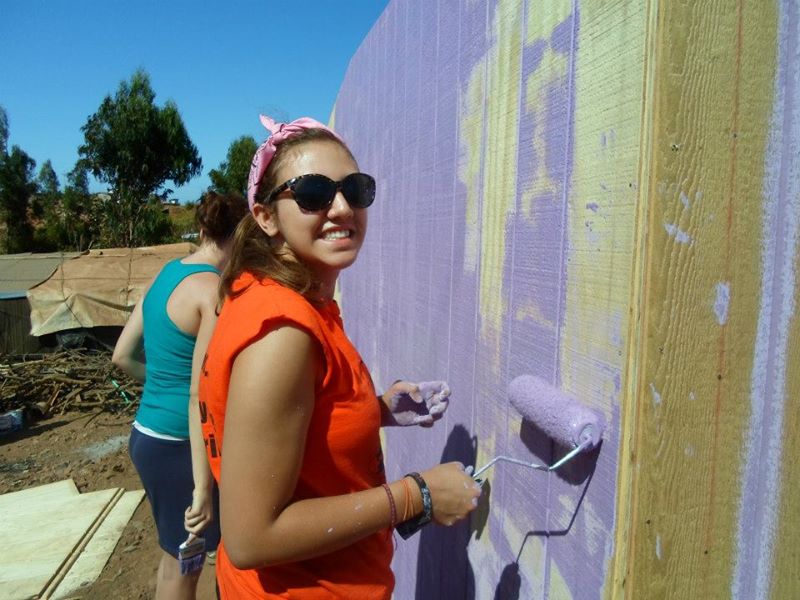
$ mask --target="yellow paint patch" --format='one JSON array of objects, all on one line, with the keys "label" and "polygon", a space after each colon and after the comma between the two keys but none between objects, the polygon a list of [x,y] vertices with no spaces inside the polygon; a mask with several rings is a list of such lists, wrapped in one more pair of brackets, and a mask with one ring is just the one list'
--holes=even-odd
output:
[{"label": "yellow paint patch", "polygon": [[513,520],[507,515],[503,522],[503,532],[505,539],[515,556],[519,554],[519,570],[523,577],[531,582],[538,583],[538,588],[542,587],[540,582],[544,581],[543,565],[544,565],[545,548],[542,537],[534,535],[528,535],[528,528],[524,529],[517,528]]},{"label": "yellow paint patch", "polygon": [[550,331],[555,331],[557,325],[551,320],[546,318],[542,313],[539,307],[529,298],[525,298],[520,303],[514,315],[514,319],[517,321],[522,321],[528,319],[533,321]]},{"label": "yellow paint patch", "polygon": [[573,597],[567,584],[563,576],[554,561],[551,561],[550,566],[550,589],[547,598],[554,600],[572,600]]},{"label": "yellow paint patch", "polygon": [[[568,228],[570,260],[567,265],[566,313],[561,343],[562,364],[579,358],[592,360],[577,368],[562,369],[562,381],[566,388],[579,389],[605,371],[623,371],[624,358],[620,349],[622,333],[626,328],[632,264],[642,118],[641,91],[643,84],[642,57],[644,10],[606,12],[596,8],[594,13],[582,9],[579,34],[575,81],[574,168],[568,206]],[[609,416],[611,406],[602,406]],[[595,403],[601,397],[593,393]],[[602,22],[597,18],[602,11]]]},{"label": "yellow paint patch", "polygon": [[483,143],[484,102],[485,92],[485,61],[479,61],[472,70],[462,102],[460,118],[460,143],[462,153],[467,159],[459,165],[459,178],[466,188],[465,227],[466,237],[465,244],[464,273],[473,273],[477,271],[480,245],[479,223],[481,159]]},{"label": "yellow paint patch", "polygon": [[572,10],[572,0],[548,0],[545,11],[543,5],[535,2],[528,2],[528,11],[526,17],[526,29],[525,44],[529,46],[539,39],[550,34],[557,24],[561,23],[571,16]]},{"label": "yellow paint patch", "polygon": [[[497,435],[498,433],[496,428],[487,429],[487,435],[481,439],[481,442],[478,446],[476,454],[476,466],[479,468],[491,461],[497,454]],[[489,475],[493,475],[493,468],[486,473]]]},{"label": "yellow paint patch", "polygon": [[558,501],[563,509],[561,521],[550,526],[555,529],[566,529],[573,517],[580,509],[585,528],[583,536],[587,552],[591,557],[601,552],[610,532],[594,508],[592,504],[584,500],[578,510],[579,494],[572,493],[558,495]]},{"label": "yellow paint patch", "polygon": [[[521,209],[526,218],[534,220],[536,210],[535,201],[545,199],[551,202],[559,202],[563,199],[564,180],[553,180],[547,168],[547,164],[562,164],[566,157],[562,156],[552,157],[551,153],[556,150],[551,148],[545,135],[548,131],[548,116],[546,104],[551,90],[569,90],[569,56],[555,51],[551,46],[550,38],[555,28],[570,15],[568,10],[564,15],[562,9],[537,15],[536,19],[530,19],[527,26],[526,46],[541,45],[543,49],[542,61],[534,71],[525,76],[525,106],[526,118],[533,120],[533,137],[524,142],[532,147],[536,167],[530,183],[522,192]],[[570,3],[561,2],[562,7]]]},{"label": "yellow paint patch", "polygon": [[[627,358],[631,289],[634,264],[644,110],[642,100],[647,12],[643,3],[616,4],[597,2],[581,2],[573,55],[543,55],[552,70],[575,78],[566,84],[572,87],[572,154],[565,157],[566,181],[552,181],[539,174],[532,190],[525,190],[532,211],[540,210],[540,199],[553,195],[566,216],[564,241],[566,279],[560,283],[566,287],[559,344],[560,386],[605,413],[609,424],[619,408]],[[570,552],[601,578],[611,581],[611,565],[590,560],[603,554],[610,533],[590,502],[612,500],[594,485],[605,480],[604,490],[617,489],[613,482],[615,472],[599,472],[581,509],[591,535],[571,537]],[[577,582],[585,574],[561,571],[553,561],[550,576],[550,598],[571,598],[566,581]],[[617,432],[608,427],[603,452],[617,451]],[[544,77],[529,81],[531,90],[547,88],[551,81]],[[624,559],[624,548],[617,548],[617,553]],[[531,104],[531,114],[542,109]],[[574,497],[562,501],[573,505]]]},{"label": "yellow paint patch", "polygon": [[497,4],[494,14],[494,21],[491,25],[492,37],[497,42],[489,49],[486,115],[486,140],[484,150],[484,169],[481,218],[481,238],[479,298],[481,317],[481,335],[491,350],[491,357],[495,372],[499,374],[503,358],[501,354],[501,337],[507,302],[503,282],[506,257],[506,225],[509,215],[513,214],[516,196],[517,140],[519,126],[519,82],[521,78],[521,26],[519,19],[521,0],[502,0]]},{"label": "yellow paint patch", "polygon": [[335,131],[336,110],[336,106],[334,103],[327,126]]}]

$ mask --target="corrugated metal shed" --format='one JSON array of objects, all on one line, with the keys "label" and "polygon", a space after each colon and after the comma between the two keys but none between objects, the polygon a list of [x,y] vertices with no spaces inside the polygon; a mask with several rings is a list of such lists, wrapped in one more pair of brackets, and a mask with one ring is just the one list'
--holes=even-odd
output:
[{"label": "corrugated metal shed", "polygon": [[80,256],[80,252],[71,252],[69,253],[43,253],[39,254],[29,253],[6,255],[0,255],[0,299],[25,297],[27,290],[47,279],[63,261]]},{"label": "corrugated metal shed", "polygon": [[9,255],[0,255],[0,354],[21,354],[38,351],[40,348],[38,339],[30,335],[31,324],[30,315],[30,305],[26,295],[27,290],[47,279],[64,261],[80,256],[78,252],[67,253],[25,253]]},{"label": "corrugated metal shed", "polygon": [[0,354],[12,354],[16,355],[37,352],[40,348],[39,340],[29,334],[30,326],[30,306],[26,296],[14,297],[8,296],[0,296]]}]

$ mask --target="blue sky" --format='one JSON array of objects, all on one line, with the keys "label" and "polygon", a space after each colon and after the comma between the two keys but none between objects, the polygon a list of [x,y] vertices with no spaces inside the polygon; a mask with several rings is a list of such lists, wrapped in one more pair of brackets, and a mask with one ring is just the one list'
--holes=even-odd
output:
[{"label": "blue sky", "polygon": [[128,79],[138,67],[148,71],[158,106],[170,98],[177,103],[188,131],[203,160],[203,174],[175,191],[174,196],[183,202],[197,199],[208,184],[207,172],[224,160],[229,143],[241,135],[252,134],[260,143],[267,134],[257,119],[260,111],[286,120],[308,115],[326,123],[351,57],[386,6],[389,0],[210,0],[0,0],[0,104],[6,109],[10,128],[9,145],[18,145],[37,161],[37,169],[50,158],[63,186],[66,174],[74,166],[83,137],[80,129],[108,93],[113,95],[122,79]]}]

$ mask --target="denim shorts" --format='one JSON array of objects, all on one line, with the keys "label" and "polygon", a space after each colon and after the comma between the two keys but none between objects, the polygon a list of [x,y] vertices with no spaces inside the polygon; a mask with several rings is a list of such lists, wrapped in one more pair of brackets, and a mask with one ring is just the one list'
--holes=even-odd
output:
[{"label": "denim shorts", "polygon": [[[178,546],[186,540],[188,534],[184,528],[184,515],[186,508],[191,505],[194,485],[191,464],[191,449],[189,440],[167,440],[149,436],[133,428],[131,434],[129,444],[129,454],[138,473],[150,503],[159,538],[159,544],[164,551],[176,558],[178,554]],[[214,518],[201,535],[205,538],[207,551],[216,549],[220,539],[219,518],[219,501],[217,489],[215,484],[214,489]]]}]

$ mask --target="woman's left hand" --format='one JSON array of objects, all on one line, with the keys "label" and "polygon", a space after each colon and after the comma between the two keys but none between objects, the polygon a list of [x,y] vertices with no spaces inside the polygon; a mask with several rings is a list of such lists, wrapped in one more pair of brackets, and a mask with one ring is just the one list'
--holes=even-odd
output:
[{"label": "woman's left hand", "polygon": [[390,424],[401,426],[409,426],[418,425],[424,427],[431,427],[435,421],[441,418],[448,406],[450,390],[446,382],[442,381],[435,381],[415,383],[400,380],[394,383],[381,397],[389,412],[394,422]]},{"label": "woman's left hand", "polygon": [[184,526],[186,531],[192,534],[198,535],[210,524],[213,519],[213,495],[210,490],[201,490],[195,489],[193,492],[193,501],[191,506],[187,507],[184,517]]}]

